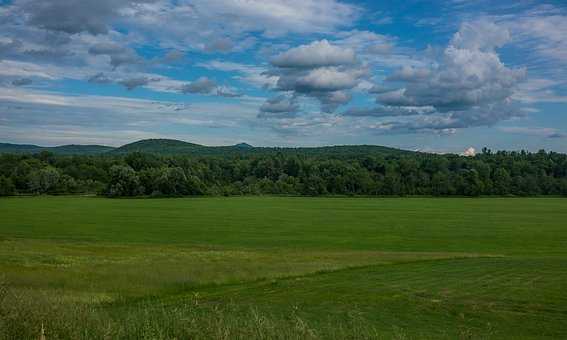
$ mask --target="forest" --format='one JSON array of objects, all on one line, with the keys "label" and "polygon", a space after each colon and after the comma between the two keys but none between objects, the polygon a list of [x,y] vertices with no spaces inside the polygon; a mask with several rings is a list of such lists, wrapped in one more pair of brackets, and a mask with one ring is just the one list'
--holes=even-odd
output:
[{"label": "forest", "polygon": [[347,196],[351,195],[370,196],[483,196],[487,195],[510,196],[567,195],[567,155],[553,152],[493,151],[486,149],[472,158],[451,154],[443,155],[413,152],[353,152],[349,148],[341,151],[311,153],[305,152],[267,152],[218,155],[162,155],[138,152],[112,155],[58,155],[48,151],[31,154],[0,154],[0,195],[95,194],[111,197],[164,197],[206,195],[214,196],[255,195]]}]

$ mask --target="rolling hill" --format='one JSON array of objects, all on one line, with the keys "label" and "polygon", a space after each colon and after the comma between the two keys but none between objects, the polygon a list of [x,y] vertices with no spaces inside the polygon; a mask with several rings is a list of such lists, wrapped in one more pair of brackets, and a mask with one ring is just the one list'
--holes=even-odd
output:
[{"label": "rolling hill", "polygon": [[112,150],[111,154],[126,154],[134,152],[138,152],[160,154],[169,155],[193,153],[196,149],[207,148],[205,146],[173,139],[146,139],[127,144]]},{"label": "rolling hill", "polygon": [[168,156],[179,155],[210,156],[231,156],[257,154],[262,155],[276,153],[304,155],[328,155],[332,156],[343,155],[378,154],[386,155],[412,153],[412,151],[402,150],[383,146],[365,145],[354,145],[311,147],[256,147],[246,143],[240,143],[228,146],[208,146],[172,139],[146,139],[127,144],[116,148],[107,146],[95,145],[67,145],[52,147],[45,147],[34,145],[0,143],[0,153],[23,154],[32,154],[47,151],[60,155],[123,155],[135,152],[149,153]]},{"label": "rolling hill", "polygon": [[65,145],[53,147],[45,147],[34,145],[20,144],[0,143],[0,154],[4,153],[19,154],[35,154],[44,151],[52,152],[52,153],[60,155],[93,155],[106,153],[114,149],[113,147],[98,145]]}]

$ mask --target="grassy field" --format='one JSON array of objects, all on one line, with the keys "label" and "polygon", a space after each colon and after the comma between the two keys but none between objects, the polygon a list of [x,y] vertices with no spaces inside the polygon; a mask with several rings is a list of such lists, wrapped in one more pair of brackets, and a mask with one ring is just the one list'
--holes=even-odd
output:
[{"label": "grassy field", "polygon": [[140,199],[107,199],[82,197],[0,198],[0,339],[36,339],[43,322],[47,339],[69,338],[76,339],[186,339],[318,338],[451,339],[501,339],[567,338],[567,199],[552,198],[408,199],[242,197],[238,198]]}]

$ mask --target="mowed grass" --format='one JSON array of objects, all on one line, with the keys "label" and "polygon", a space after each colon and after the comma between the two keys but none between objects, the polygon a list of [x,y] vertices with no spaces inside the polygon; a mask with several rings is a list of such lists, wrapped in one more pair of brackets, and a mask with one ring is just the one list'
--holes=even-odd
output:
[{"label": "mowed grass", "polygon": [[159,199],[107,199],[82,197],[0,198],[0,277],[5,291],[0,290],[0,338],[37,338],[39,325],[45,322],[50,338],[374,338],[567,338],[567,200],[558,198],[483,198],[479,199],[387,198],[300,198],[264,197]]}]

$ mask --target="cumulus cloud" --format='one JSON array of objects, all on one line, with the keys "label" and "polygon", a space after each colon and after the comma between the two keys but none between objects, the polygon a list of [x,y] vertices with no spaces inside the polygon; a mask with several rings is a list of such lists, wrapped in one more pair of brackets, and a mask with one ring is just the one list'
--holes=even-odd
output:
[{"label": "cumulus cloud", "polygon": [[[405,83],[403,89],[377,96],[379,101],[388,105],[410,105],[417,106],[432,105],[442,112],[454,109],[466,109],[474,106],[504,101],[512,95],[516,86],[525,76],[525,69],[512,69],[505,66],[494,51],[485,51],[478,49],[460,48],[456,45],[450,44],[444,51],[443,58],[438,66],[427,69],[419,69],[408,67],[402,69],[389,78],[390,81],[397,81]],[[478,41],[472,46],[479,46]],[[481,30],[478,34],[482,34]]]},{"label": "cumulus cloud", "polygon": [[480,19],[482,20],[471,22],[464,22],[461,26],[458,32],[455,33],[451,41],[451,45],[459,49],[471,50],[492,51],[496,48],[500,47],[510,41],[510,32],[506,29],[489,21]]},{"label": "cumulus cloud", "polygon": [[184,84],[178,89],[182,93],[212,94],[223,97],[232,98],[240,97],[243,95],[232,87],[224,85],[219,85],[213,80],[206,77],[200,77],[200,78],[190,83]]},{"label": "cumulus cloud", "polygon": [[[510,106],[503,104],[493,104],[469,109],[462,111],[453,111],[444,113],[416,111],[398,115],[400,119],[383,122],[379,122],[370,126],[369,129],[377,133],[419,133],[430,132],[446,134],[451,134],[455,133],[457,129],[482,126],[492,126],[499,122],[523,115]],[[420,106],[420,111],[424,108]]]},{"label": "cumulus cloud", "polygon": [[39,49],[34,49],[24,50],[22,54],[26,57],[30,58],[31,60],[38,61],[42,60],[43,61],[57,61],[61,62],[65,58],[73,56],[74,54],[73,52],[60,48],[41,48]]},{"label": "cumulus cloud", "polygon": [[[172,48],[197,49],[210,52],[224,52],[247,49],[256,43],[258,37],[278,38],[290,33],[300,34],[323,33],[332,33],[343,27],[350,26],[358,17],[361,12],[359,7],[336,0],[249,0],[245,1],[235,0],[199,0],[183,1],[161,0],[154,3],[126,7],[125,14],[120,21],[151,34],[164,47]],[[164,23],[157,30],[156,23]]]},{"label": "cumulus cloud", "polygon": [[242,93],[240,93],[236,90],[230,87],[226,86],[218,86],[216,90],[216,94],[219,96],[231,98],[235,98],[243,96],[242,95]]},{"label": "cumulus cloud", "polygon": [[122,65],[128,65],[140,63],[141,59],[134,50],[128,47],[124,46],[114,43],[100,43],[93,46],[89,48],[89,53],[93,55],[102,55],[110,57],[110,63],[114,69]]},{"label": "cumulus cloud", "polygon": [[272,65],[283,68],[310,68],[330,66],[335,66],[352,64],[356,62],[356,57],[354,51],[349,48],[343,48],[332,45],[326,40],[312,42],[311,44],[299,46],[279,54],[271,59]]},{"label": "cumulus cloud", "polygon": [[433,114],[437,112],[434,107],[430,106],[375,106],[377,107],[363,108],[352,108],[344,112],[343,115],[347,116],[362,117],[366,116],[373,117],[405,116],[422,115]]},{"label": "cumulus cloud", "polygon": [[278,76],[268,74],[265,67],[254,65],[244,64],[232,62],[216,60],[214,60],[196,65],[211,70],[216,70],[226,72],[236,72],[238,75],[234,78],[250,84],[256,87],[265,88],[274,88],[276,85],[279,78]]},{"label": "cumulus cloud", "polygon": [[463,151],[462,155],[468,157],[474,157],[476,155],[476,151],[474,147],[470,147]]},{"label": "cumulus cloud", "polygon": [[411,65],[404,66],[386,78],[386,85],[375,86],[368,92],[375,93],[379,106],[367,109],[351,109],[343,114],[350,116],[366,116],[383,117],[398,116],[419,117],[411,120],[402,120],[376,124],[374,128],[378,131],[397,131],[406,133],[428,131],[440,131],[477,126],[489,126],[521,114],[512,106],[512,97],[518,85],[525,77],[525,69],[510,68],[502,63],[495,49],[508,42],[510,35],[506,29],[484,20],[470,23],[464,23],[444,50],[439,59],[427,66],[418,67]]},{"label": "cumulus cloud", "polygon": [[98,73],[88,78],[88,82],[92,83],[103,84],[108,84],[113,82],[113,80],[101,72]]},{"label": "cumulus cloud", "polygon": [[204,46],[204,50],[207,52],[227,52],[231,51],[234,47],[234,43],[231,39],[226,37],[222,37],[209,42],[206,42]]},{"label": "cumulus cloud", "polygon": [[387,77],[388,82],[389,81],[417,82],[425,80],[430,76],[432,71],[427,68],[419,68],[417,67],[404,65],[402,68],[396,71],[391,75]]},{"label": "cumulus cloud", "polygon": [[382,94],[388,92],[393,92],[391,91],[395,90],[390,87],[385,86],[382,84],[376,84],[371,86],[367,93],[374,94]]},{"label": "cumulus cloud", "polygon": [[312,94],[321,102],[323,112],[333,112],[337,110],[337,108],[351,101],[352,96],[349,92],[345,91],[335,91],[331,92],[321,92]]},{"label": "cumulus cloud", "polygon": [[299,109],[299,105],[298,105],[295,97],[291,97],[282,95],[276,97],[268,99],[260,108],[259,118],[286,118],[295,117]]},{"label": "cumulus cloud", "polygon": [[334,43],[340,46],[351,48],[360,54],[379,55],[386,55],[392,53],[394,46],[394,39],[392,37],[365,30],[352,30],[350,31],[339,32],[337,35],[337,39]]},{"label": "cumulus cloud", "polygon": [[324,92],[329,92],[350,89],[356,86],[361,76],[365,74],[365,73],[358,69],[343,69],[335,67],[321,67],[309,71],[304,74],[298,75],[294,73],[280,77],[278,84],[279,89],[284,90],[292,90],[301,93]]},{"label": "cumulus cloud", "polygon": [[[192,5],[199,14],[205,19],[213,18],[217,21],[221,21],[228,30],[262,31],[267,36],[278,36],[288,32],[299,33],[325,33],[333,31],[339,27],[348,25],[359,16],[360,9],[355,6],[339,2],[335,0],[290,0],[286,1],[274,0],[251,0],[247,1],[229,0],[193,0]],[[209,27],[212,23],[205,23]]]},{"label": "cumulus cloud", "polygon": [[132,90],[138,87],[147,85],[151,82],[159,81],[159,79],[155,79],[147,77],[132,77],[134,78],[129,78],[118,81],[118,84],[125,86],[128,90]]},{"label": "cumulus cloud", "polygon": [[180,90],[183,93],[206,94],[209,94],[216,90],[217,87],[216,82],[206,77],[200,77],[200,78],[190,83],[183,85]]},{"label": "cumulus cloud", "polygon": [[274,69],[267,73],[277,78],[275,90],[292,93],[292,97],[304,96],[317,99],[321,104],[321,109],[325,112],[333,112],[340,106],[349,102],[351,98],[349,91],[359,85],[362,79],[368,75],[368,69],[357,62],[356,54],[352,48],[333,45],[326,40],[322,40],[292,48],[275,56],[271,60]]},{"label": "cumulus cloud", "polygon": [[70,34],[75,34],[83,32],[87,32],[94,35],[107,33],[109,22],[119,16],[122,10],[126,7],[141,3],[152,2],[152,0],[42,0],[40,1],[24,0],[17,3],[21,5],[21,10],[29,19],[30,24],[47,30],[64,32]]},{"label": "cumulus cloud", "polygon": [[269,127],[278,134],[287,138],[290,136],[315,137],[317,142],[319,143],[323,140],[330,129],[339,125],[343,119],[339,116],[326,114],[316,114],[308,117],[302,116],[283,117],[275,120],[264,120],[260,121],[269,123]]},{"label": "cumulus cloud", "polygon": [[173,64],[177,63],[181,61],[185,58],[185,53],[181,51],[177,50],[172,50],[168,52],[162,57],[157,60],[157,63],[169,64]]}]

